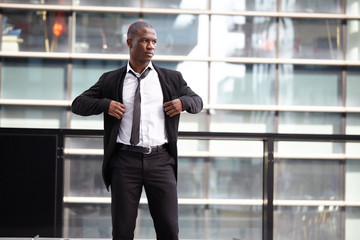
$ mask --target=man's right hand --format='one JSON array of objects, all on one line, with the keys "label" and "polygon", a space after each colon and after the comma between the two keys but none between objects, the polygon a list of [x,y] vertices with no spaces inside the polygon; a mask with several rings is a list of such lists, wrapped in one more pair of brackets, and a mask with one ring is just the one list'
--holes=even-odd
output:
[{"label": "man's right hand", "polygon": [[121,119],[122,117],[125,112],[125,105],[116,101],[112,100],[110,103],[108,113],[109,115],[113,116],[118,119]]}]

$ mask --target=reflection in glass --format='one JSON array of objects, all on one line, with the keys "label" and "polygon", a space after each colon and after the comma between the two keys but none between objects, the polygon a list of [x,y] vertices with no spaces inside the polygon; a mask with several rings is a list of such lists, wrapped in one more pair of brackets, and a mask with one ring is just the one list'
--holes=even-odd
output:
[{"label": "reflection in glass", "polygon": [[217,132],[258,132],[263,133],[270,132],[274,132],[275,128],[275,123],[274,121],[275,117],[274,112],[266,111],[241,111],[229,110],[231,111],[223,110],[211,110],[210,113],[210,131]]},{"label": "reflection in glass", "polygon": [[103,122],[103,114],[97,115],[86,116],[86,117],[74,114],[71,114],[70,124],[70,128],[73,129],[93,129],[102,130],[104,125]]},{"label": "reflection in glass", "polygon": [[80,155],[69,155],[65,156],[65,171],[66,171],[65,175],[68,175],[67,184],[63,187],[65,187],[64,191],[66,194],[66,196],[74,196],[97,197],[110,197],[110,193],[106,189],[102,179],[101,173],[102,163],[102,155],[90,155],[82,154]]},{"label": "reflection in glass", "polygon": [[307,12],[314,13],[312,12],[329,13],[342,13],[342,5],[343,0],[336,1],[322,0],[281,0],[281,10],[285,12]]},{"label": "reflection in glass", "polygon": [[226,16],[213,15],[211,19],[211,57],[275,57],[276,49],[276,22],[275,18],[263,17]]},{"label": "reflection in glass", "polygon": [[157,64],[158,66],[168,68],[174,70],[180,71],[184,79],[194,92],[196,92],[203,100],[204,104],[208,102],[208,62],[198,62],[190,61],[176,62],[154,61],[153,63]]},{"label": "reflection in glass", "polygon": [[360,114],[353,113],[355,114],[348,113],[346,116],[347,121],[346,122],[346,134],[355,135],[360,135]]},{"label": "reflection in glass", "polygon": [[360,96],[359,92],[360,86],[360,69],[358,68],[348,68],[346,86],[346,105],[349,106],[359,107],[360,105]]},{"label": "reflection in glass", "polygon": [[279,122],[278,133],[288,133],[311,134],[341,134],[341,114],[328,113],[298,112],[279,112]]},{"label": "reflection in glass", "polygon": [[[261,239],[262,233],[262,206],[213,206],[211,205],[206,207],[201,205],[179,205],[179,226],[180,230],[179,235],[180,239],[232,239],[235,237],[250,240],[254,240]],[[111,212],[109,204],[87,204],[83,205],[73,204],[67,204],[64,208],[64,220],[63,237],[68,238],[111,238]],[[137,224],[135,231],[135,239],[155,239],[156,237],[153,227],[153,223],[147,205],[139,205]]]},{"label": "reflection in glass", "polygon": [[[346,163],[345,184],[346,184],[345,189],[345,200],[350,201],[360,201],[359,183],[360,181],[360,158],[358,159],[347,159]],[[355,146],[351,146],[358,150],[359,151],[360,144],[358,142]],[[357,152],[357,156],[360,156],[359,152]],[[349,147],[348,144],[347,147]]]},{"label": "reflection in glass", "polygon": [[59,52],[68,52],[68,18],[65,12],[43,11],[19,11],[5,10],[3,13],[3,23],[2,47],[2,51],[16,52],[21,51]]},{"label": "reflection in glass", "polygon": [[296,240],[314,239],[319,240],[326,240],[333,239],[340,240],[343,229],[341,222],[342,218],[341,210],[339,207],[327,206],[312,207],[290,206],[284,206],[282,207],[277,207],[274,214],[274,239],[279,240],[287,240],[291,239]]},{"label": "reflection in glass", "polygon": [[276,10],[276,0],[259,1],[249,0],[240,1],[238,0],[224,0],[220,1],[216,0],[211,0],[211,9],[217,11],[223,10],[232,11],[266,11],[275,12]]},{"label": "reflection in glass", "polygon": [[211,79],[211,94],[213,103],[222,104],[254,104],[263,105],[274,104],[275,100],[274,93],[275,71],[275,65],[265,64],[258,64],[250,65],[213,62],[215,63],[211,63],[210,73]]},{"label": "reflection in glass", "polygon": [[360,232],[360,207],[346,207],[345,214],[346,212],[345,227],[345,240],[357,240],[359,236]]},{"label": "reflection in glass", "polygon": [[281,141],[276,143],[276,147],[277,153],[281,158],[289,156],[295,157],[297,159],[300,157],[324,158],[324,156],[329,156],[333,155],[332,158],[336,158],[336,154],[343,154],[344,143],[340,142],[326,142],[318,141],[314,142],[302,141]]},{"label": "reflection in glass", "polygon": [[166,8],[185,9],[206,9],[207,7],[207,0],[198,0],[194,1],[190,0],[165,0],[167,1],[161,0],[143,0],[143,7],[154,8]]},{"label": "reflection in glass", "polygon": [[113,13],[89,12],[76,12],[74,17],[75,21],[75,37],[73,45],[73,52],[98,53],[107,53],[111,54],[122,53],[128,53],[128,48],[126,42],[128,26],[133,22],[138,20],[137,15]]},{"label": "reflection in glass", "polygon": [[[208,235],[208,239],[232,239],[236,238],[240,239],[253,240],[262,239],[262,206],[236,206],[227,205],[223,206],[210,206],[209,213],[210,211],[209,228],[205,230],[209,231]],[[200,237],[197,239],[205,239],[205,237]]]},{"label": "reflection in glass", "polygon": [[49,4],[62,5],[66,5],[70,4],[71,0],[4,0],[1,2],[6,3],[18,3],[35,4]]},{"label": "reflection in glass", "polygon": [[73,4],[73,5],[77,5],[96,6],[105,6],[124,7],[140,7],[140,1],[143,1],[141,0],[72,0]]},{"label": "reflection in glass", "polygon": [[66,60],[58,60],[34,58],[27,59],[25,58],[2,58],[1,85],[1,97],[5,99],[36,99],[59,100],[66,100],[66,79],[67,75]]},{"label": "reflection in glass", "polygon": [[[231,198],[240,199],[262,199],[263,191],[262,185],[263,183],[263,158],[223,158],[220,157],[216,158],[210,158],[210,180],[209,184],[210,188],[210,198],[223,198],[227,199]],[[242,146],[237,146],[237,148],[245,151],[247,150],[240,147]]]},{"label": "reflection in glass", "polygon": [[[97,53],[105,53],[114,54],[119,53],[124,54],[128,54],[128,48],[126,43],[128,26],[139,19],[138,15],[134,14],[104,13],[88,12],[78,12],[76,15],[75,32],[76,36],[74,47],[74,52]],[[207,25],[206,16],[182,14],[178,15],[172,14],[166,15],[144,15],[143,20],[148,22],[155,28],[158,40],[156,54],[163,55],[167,55],[204,56],[207,50]]]},{"label": "reflection in glass", "polygon": [[205,166],[204,168],[205,161],[201,158],[190,158],[180,157],[178,160],[178,194],[179,198],[202,198],[206,197],[204,192]]},{"label": "reflection in glass", "polygon": [[[348,20],[347,22],[346,41],[347,39],[346,52],[346,58],[347,60],[351,60],[358,61],[360,58],[360,51],[359,44],[360,38],[359,34],[360,30],[359,20]],[[356,6],[360,6],[357,0],[356,2]],[[359,13],[355,14],[359,16]]]},{"label": "reflection in glass", "polygon": [[196,57],[207,57],[208,45],[208,22],[209,17],[205,15],[196,15],[186,14],[150,15],[144,15],[144,20],[149,22],[156,30],[158,40],[157,45],[156,54],[163,55],[176,55]]},{"label": "reflection in glass", "polygon": [[351,15],[359,15],[360,13],[360,8],[359,1],[357,0],[346,0],[346,14]]},{"label": "reflection in glass", "polygon": [[284,64],[286,65],[280,65],[279,74],[279,105],[293,105],[326,106],[336,106],[341,105],[341,83],[342,69],[339,67],[308,66],[290,65]]},{"label": "reflection in glass", "polygon": [[111,238],[111,233],[112,229],[111,222],[111,211],[110,204],[66,204],[63,208],[63,231],[62,236],[65,238]]},{"label": "reflection in glass", "polygon": [[96,83],[102,74],[108,71],[114,70],[127,64],[127,61],[112,61],[90,60],[73,60],[73,66],[72,77],[73,81],[71,98],[73,99],[83,92]]},{"label": "reflection in glass", "polygon": [[66,109],[58,107],[46,107],[14,106],[1,106],[0,111],[0,127],[7,128],[39,128],[43,129],[50,128],[66,128]]},{"label": "reflection in glass", "polygon": [[280,58],[293,58],[316,59],[343,59],[342,46],[342,29],[340,20],[331,20],[323,19],[319,20],[315,19],[299,19],[279,18],[280,27],[279,34],[280,43],[279,54]]},{"label": "reflection in glass", "polygon": [[89,138],[85,137],[66,137],[65,139],[65,143],[66,149],[89,149],[93,150],[95,149],[102,150],[103,148],[103,138],[101,137],[93,137]]},{"label": "reflection in glass", "polygon": [[296,200],[300,199],[305,200],[341,200],[342,187],[341,182],[342,176],[340,175],[341,161],[331,160],[296,159],[281,159],[275,161],[274,198],[277,199],[291,199]]}]

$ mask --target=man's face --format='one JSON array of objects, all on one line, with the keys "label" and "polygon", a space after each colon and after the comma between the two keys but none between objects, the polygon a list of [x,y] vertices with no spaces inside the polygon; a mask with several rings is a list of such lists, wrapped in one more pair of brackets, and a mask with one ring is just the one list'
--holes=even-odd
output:
[{"label": "man's face", "polygon": [[127,41],[130,52],[130,58],[136,62],[145,63],[150,62],[154,54],[156,48],[157,36],[155,30],[150,28],[143,28],[138,30],[136,36],[133,37],[133,39],[128,39]]}]

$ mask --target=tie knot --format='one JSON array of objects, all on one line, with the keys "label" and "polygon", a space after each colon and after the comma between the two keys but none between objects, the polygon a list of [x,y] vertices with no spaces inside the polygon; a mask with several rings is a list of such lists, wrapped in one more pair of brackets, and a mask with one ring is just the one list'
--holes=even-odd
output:
[{"label": "tie knot", "polygon": [[129,70],[130,73],[135,76],[138,80],[143,79],[146,77],[151,69],[149,66],[148,68],[147,68],[142,72],[140,76],[137,76],[139,75],[135,73],[131,70]]}]

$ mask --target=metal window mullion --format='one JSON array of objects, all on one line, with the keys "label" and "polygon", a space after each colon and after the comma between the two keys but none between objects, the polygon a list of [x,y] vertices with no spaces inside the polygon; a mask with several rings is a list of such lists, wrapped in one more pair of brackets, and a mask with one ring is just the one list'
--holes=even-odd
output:
[{"label": "metal window mullion", "polygon": [[263,203],[264,201],[263,208],[263,240],[273,240],[273,231],[274,209],[274,202],[273,204],[274,198],[274,138],[269,138],[264,141],[264,146],[263,169]]}]

